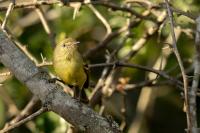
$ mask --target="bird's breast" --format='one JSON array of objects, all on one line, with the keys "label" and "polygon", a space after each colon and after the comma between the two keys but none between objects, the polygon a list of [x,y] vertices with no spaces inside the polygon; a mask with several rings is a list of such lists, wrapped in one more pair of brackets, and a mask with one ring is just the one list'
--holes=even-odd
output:
[{"label": "bird's breast", "polygon": [[85,83],[86,79],[87,78],[83,68],[83,63],[82,58],[72,57],[70,57],[66,56],[68,57],[58,58],[54,59],[54,65],[55,71],[57,75],[58,76],[66,83],[72,85],[77,85],[81,88],[82,88],[84,83]]}]

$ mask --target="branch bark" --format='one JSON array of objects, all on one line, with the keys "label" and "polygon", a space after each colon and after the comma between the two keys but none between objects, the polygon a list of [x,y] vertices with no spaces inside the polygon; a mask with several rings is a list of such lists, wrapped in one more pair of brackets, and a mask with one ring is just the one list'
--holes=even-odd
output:
[{"label": "branch bark", "polygon": [[4,65],[10,69],[17,79],[26,85],[32,93],[38,97],[42,102],[42,103],[48,107],[48,109],[56,113],[80,130],[84,131],[88,133],[120,133],[118,125],[113,121],[108,120],[99,115],[87,106],[83,104],[72,98],[63,91],[59,85],[52,83],[47,82],[50,78],[47,72],[39,68],[37,68],[35,64],[12,42],[4,32],[0,28],[0,60]]},{"label": "branch bark", "polygon": [[169,18],[171,33],[173,42],[172,43],[172,49],[175,55],[181,71],[183,80],[184,88],[184,93],[185,103],[186,115],[187,121],[188,133],[191,133],[193,125],[192,125],[193,123],[191,121],[191,113],[189,108],[190,108],[189,94],[187,93],[189,92],[188,85],[188,81],[183,63],[180,56],[179,52],[177,48],[177,43],[175,34],[174,29],[174,22],[171,10],[169,5],[168,0],[165,0],[165,2]]},{"label": "branch bark", "polygon": [[190,132],[195,133],[199,133],[200,129],[198,128],[197,115],[197,107],[196,96],[198,88],[199,82],[200,65],[200,15],[196,20],[196,31],[195,42],[195,46],[194,63],[194,78],[193,76],[192,86],[190,90],[189,89],[189,94],[190,100],[189,98],[190,105],[190,109],[189,107],[191,114],[190,114],[191,116],[191,121],[192,125],[191,129],[192,131]]}]

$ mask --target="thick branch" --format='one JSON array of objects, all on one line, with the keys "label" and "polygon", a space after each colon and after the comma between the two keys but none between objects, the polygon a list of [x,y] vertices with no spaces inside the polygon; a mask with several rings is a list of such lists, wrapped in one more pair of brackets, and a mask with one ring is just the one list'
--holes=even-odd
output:
[{"label": "thick branch", "polygon": [[48,109],[51,110],[59,115],[69,122],[77,128],[86,132],[91,133],[116,133],[120,132],[117,124],[113,122],[109,121],[105,118],[102,117],[92,110],[85,105],[72,98],[63,91],[59,85],[53,83],[49,83],[48,80],[51,77],[47,73],[36,67],[36,65],[19,49],[14,44],[5,34],[0,28],[0,61],[7,67],[11,70],[15,77],[27,86],[31,92],[39,98],[43,103],[47,105]]}]

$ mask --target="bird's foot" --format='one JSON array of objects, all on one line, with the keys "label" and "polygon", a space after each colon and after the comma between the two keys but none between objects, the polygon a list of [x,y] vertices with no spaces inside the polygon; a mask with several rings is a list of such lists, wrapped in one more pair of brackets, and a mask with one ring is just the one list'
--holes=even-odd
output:
[{"label": "bird's foot", "polygon": [[49,81],[47,82],[52,83],[54,83],[58,80],[56,78],[52,78],[47,80]]},{"label": "bird's foot", "polygon": [[55,83],[57,81],[64,83],[65,82],[57,78],[52,78],[47,80],[49,81],[47,82],[51,83]]}]

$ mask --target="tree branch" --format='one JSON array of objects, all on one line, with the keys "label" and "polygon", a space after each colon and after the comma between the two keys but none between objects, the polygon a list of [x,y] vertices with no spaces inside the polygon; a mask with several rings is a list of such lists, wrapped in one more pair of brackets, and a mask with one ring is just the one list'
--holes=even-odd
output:
[{"label": "tree branch", "polygon": [[176,38],[174,30],[174,22],[171,10],[169,5],[168,0],[165,0],[166,5],[169,18],[170,25],[172,38],[173,42],[172,47],[172,49],[175,55],[179,65],[182,75],[184,87],[184,96],[185,100],[186,114],[187,119],[188,133],[191,133],[192,124],[191,121],[191,117],[190,113],[191,113],[189,109],[190,105],[189,101],[188,88],[188,81],[185,71],[180,55],[178,49],[177,50]]},{"label": "tree branch", "polygon": [[2,130],[0,130],[0,133],[5,133],[15,128],[20,126],[25,123],[33,119],[43,113],[47,111],[47,109],[43,107],[37,111],[24,119],[21,120],[17,122],[10,126],[9,126]]},{"label": "tree branch", "polygon": [[119,67],[127,67],[140,69],[142,70],[151,72],[159,75],[175,84],[178,84],[182,86],[183,84],[183,83],[174,78],[170,76],[166,73],[163,71],[158,70],[148,67],[136,64],[133,64],[121,62],[114,62],[110,63],[105,63],[95,64],[89,65],[90,68],[97,67],[114,67],[112,66]]},{"label": "tree branch", "polygon": [[196,20],[196,29],[195,46],[194,63],[194,75],[192,83],[192,86],[190,90],[189,91],[189,97],[190,97],[189,99],[190,105],[189,109],[191,113],[192,133],[198,133],[199,131],[198,132],[197,116],[197,107],[196,109],[197,104],[196,101],[197,91],[199,83],[200,64],[200,18],[199,16]]}]

